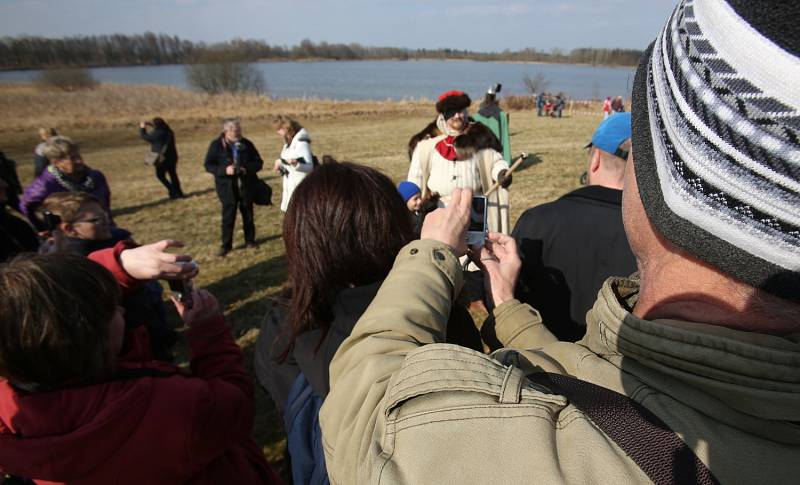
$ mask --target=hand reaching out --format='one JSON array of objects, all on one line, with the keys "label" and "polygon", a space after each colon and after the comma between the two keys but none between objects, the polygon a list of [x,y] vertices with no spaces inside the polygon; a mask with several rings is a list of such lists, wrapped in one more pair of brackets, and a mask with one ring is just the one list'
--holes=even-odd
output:
[{"label": "hand reaching out", "polygon": [[190,279],[197,275],[199,270],[195,264],[184,264],[192,261],[192,257],[188,255],[167,253],[167,249],[172,247],[179,248],[184,246],[182,242],[173,240],[163,240],[155,243],[125,250],[120,253],[120,261],[123,268],[130,276],[138,280],[167,279]]}]

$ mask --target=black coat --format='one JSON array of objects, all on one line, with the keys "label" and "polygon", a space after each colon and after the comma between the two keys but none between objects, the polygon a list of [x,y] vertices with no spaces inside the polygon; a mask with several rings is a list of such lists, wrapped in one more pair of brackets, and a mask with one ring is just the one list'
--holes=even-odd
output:
[{"label": "black coat", "polygon": [[242,149],[240,153],[240,166],[246,170],[245,174],[237,176],[230,176],[226,174],[226,167],[233,164],[233,151],[229,143],[224,139],[224,135],[220,135],[209,146],[204,165],[206,171],[215,176],[215,184],[218,196],[223,203],[237,200],[235,184],[239,184],[241,199],[250,204],[258,181],[257,172],[263,168],[263,162],[258,151],[252,142],[245,138],[241,138]]},{"label": "black coat", "polygon": [[11,214],[7,213],[4,207],[0,206],[0,262],[4,262],[9,260],[18,254],[24,252],[36,252],[39,246],[39,241],[36,233],[30,225],[25,221]]},{"label": "black coat", "polygon": [[0,152],[0,177],[8,184],[7,193],[7,205],[13,209],[19,211],[19,195],[22,194],[22,187],[17,174],[15,161],[7,158],[3,152]]},{"label": "black coat", "polygon": [[622,191],[599,186],[586,186],[569,193],[556,200],[525,211],[518,221],[512,234],[517,243],[522,261],[517,298],[539,310],[546,326],[561,340],[576,341],[585,333],[585,315],[595,302],[599,289],[609,276],[628,276],[636,271],[636,263],[625,234],[621,214]]},{"label": "black coat", "polygon": [[166,144],[166,149],[161,165],[168,166],[176,164],[178,160],[178,156],[174,134],[170,129],[164,128],[153,128],[149,133],[145,128],[140,128],[139,132],[141,137],[150,144],[152,152],[160,153]]}]

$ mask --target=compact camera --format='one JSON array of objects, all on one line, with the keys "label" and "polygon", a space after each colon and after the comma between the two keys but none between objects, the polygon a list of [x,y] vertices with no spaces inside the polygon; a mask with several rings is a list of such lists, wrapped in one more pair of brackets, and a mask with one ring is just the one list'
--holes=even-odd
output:
[{"label": "compact camera", "polygon": [[482,246],[486,237],[487,231],[487,199],[484,195],[472,196],[471,206],[470,223],[467,232],[467,245]]}]

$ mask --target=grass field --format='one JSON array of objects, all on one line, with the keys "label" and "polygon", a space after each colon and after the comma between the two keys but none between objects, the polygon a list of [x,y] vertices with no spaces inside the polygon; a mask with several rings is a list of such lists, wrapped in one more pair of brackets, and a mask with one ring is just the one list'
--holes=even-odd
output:
[{"label": "grass field", "polygon": [[[267,170],[279,153],[282,143],[268,126],[269,116],[281,112],[296,116],[311,134],[313,151],[320,157],[324,154],[374,167],[398,182],[407,174],[406,141],[434,117],[433,102],[343,102],[304,100],[273,101],[254,97],[210,97],[165,87],[106,86],[90,92],[66,93],[42,92],[27,86],[0,86],[0,103],[5,115],[0,125],[0,149],[19,163],[19,176],[25,185],[32,181],[32,151],[36,143],[36,126],[54,126],[80,142],[86,163],[104,172],[111,183],[113,216],[119,225],[132,231],[136,240],[143,243],[168,238],[181,239],[202,268],[196,284],[207,288],[218,297],[250,364],[260,321],[271,298],[278,292],[285,279],[286,265],[281,237],[282,214],[276,206],[255,208],[258,249],[236,250],[223,259],[213,256],[219,245],[220,206],[213,188],[212,176],[204,172],[202,162],[209,143],[219,132],[219,121],[223,116],[241,115],[244,135],[255,143],[266,163],[261,175],[274,189],[273,201],[280,201],[281,180]],[[601,118],[599,104],[593,114],[575,112],[560,119],[538,118],[532,111],[511,111],[512,152],[528,151],[540,161],[516,174],[510,192],[512,226],[524,209],[553,199],[576,187],[587,160],[584,147]],[[149,146],[137,136],[138,121],[162,115],[174,127],[180,159],[178,170],[187,199],[170,201],[151,168],[143,165],[142,159]],[[259,389],[257,422],[253,433],[270,461],[279,465],[285,445],[281,422],[268,398]],[[238,219],[234,245],[244,242]]]}]

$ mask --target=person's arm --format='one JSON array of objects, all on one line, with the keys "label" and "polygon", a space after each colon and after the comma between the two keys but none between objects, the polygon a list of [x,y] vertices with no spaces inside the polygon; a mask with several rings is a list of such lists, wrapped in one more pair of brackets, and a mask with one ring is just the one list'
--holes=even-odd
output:
[{"label": "person's arm", "polygon": [[359,483],[358,469],[353,463],[364,463],[371,450],[375,430],[381,418],[380,409],[392,375],[400,369],[407,354],[424,345],[444,342],[446,327],[454,297],[459,293],[463,284],[463,276],[458,256],[466,252],[465,235],[471,209],[471,191],[455,189],[449,207],[432,212],[426,219],[422,232],[422,240],[412,242],[400,250],[394,266],[367,310],[358,321],[351,334],[341,345],[330,366],[331,390],[321,410],[320,419],[328,471],[334,483]]},{"label": "person's arm", "polygon": [[186,448],[186,469],[191,470],[201,470],[207,464],[225,453],[233,445],[248,439],[253,425],[255,413],[254,390],[252,378],[246,373],[242,351],[236,343],[214,297],[205,290],[194,290],[193,295],[194,304],[190,310],[173,300],[179,313],[189,329],[186,334],[190,357],[190,365],[195,386],[192,408],[186,411],[191,414],[192,428]]},{"label": "person's arm", "polygon": [[243,164],[245,169],[248,174],[255,174],[263,168],[263,161],[257,149],[253,143],[247,140],[248,148],[248,155],[247,159]]},{"label": "person's arm", "polygon": [[473,259],[482,271],[487,298],[487,307],[491,310],[494,322],[492,330],[497,341],[504,347],[523,349],[540,348],[549,343],[557,341],[556,337],[545,327],[539,313],[528,305],[520,302],[513,297],[522,264],[515,239],[510,236],[499,233],[489,233],[484,244],[477,253],[478,257],[473,254]]},{"label": "person's arm", "polygon": [[152,144],[161,140],[162,136],[159,130],[155,130],[155,129],[150,132],[147,131],[145,127],[140,126],[139,131],[141,138],[148,142]]},{"label": "person's arm", "polygon": [[191,255],[167,253],[166,249],[183,247],[183,242],[171,240],[164,240],[140,247],[128,239],[117,243],[114,247],[100,250],[90,253],[88,258],[104,267],[111,272],[124,293],[127,294],[137,289],[142,282],[162,278],[170,279],[185,278],[193,278],[197,273],[197,266],[183,264],[192,261]]},{"label": "person's arm", "polygon": [[420,159],[422,150],[420,146],[422,143],[418,143],[412,155],[411,161],[408,172],[407,176],[407,180],[412,182],[422,189],[423,179],[423,175],[421,167],[421,159]]},{"label": "person's arm", "polygon": [[506,171],[510,168],[508,161],[504,159],[502,154],[494,150],[488,150],[488,152],[492,158],[492,163],[491,176],[494,181],[500,181],[501,176],[501,172]]},{"label": "person's arm", "polygon": [[224,159],[224,151],[219,140],[220,139],[214,139],[209,146],[204,163],[205,171],[214,175],[222,177],[227,175],[226,169],[229,163],[221,163],[221,159]]},{"label": "person's arm", "polygon": [[41,229],[41,224],[36,218],[35,211],[41,204],[47,196],[46,185],[43,176],[40,176],[33,181],[25,190],[20,201],[20,211],[36,228]]},{"label": "person's arm", "polygon": [[287,168],[294,171],[308,173],[312,171],[314,167],[313,164],[313,156],[310,144],[304,141],[298,141],[291,152],[291,158],[298,162],[294,164],[289,163]]}]

